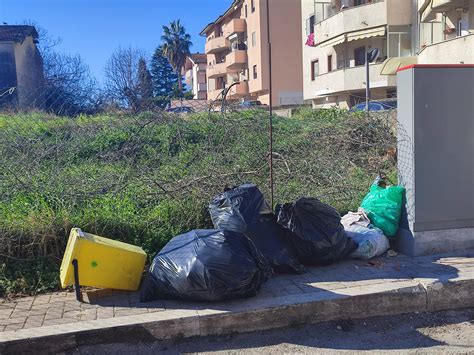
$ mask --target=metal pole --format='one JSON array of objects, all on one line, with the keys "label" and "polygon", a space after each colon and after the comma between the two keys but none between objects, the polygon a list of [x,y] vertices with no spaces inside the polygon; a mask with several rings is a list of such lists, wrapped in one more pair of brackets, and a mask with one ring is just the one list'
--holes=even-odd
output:
[{"label": "metal pole", "polygon": [[82,296],[81,290],[80,289],[79,276],[78,263],[77,259],[74,259],[72,262],[74,270],[74,286],[75,290],[76,298],[77,301],[81,302],[83,301]]},{"label": "metal pole", "polygon": [[369,107],[370,97],[370,84],[369,65],[369,55],[370,54],[366,53],[366,111],[368,112],[370,111]]},{"label": "metal pole", "polygon": [[274,187],[273,164],[273,108],[272,93],[273,95],[272,86],[272,53],[270,33],[270,11],[269,0],[267,0],[266,4],[267,10],[267,35],[268,41],[269,73],[269,116],[270,114],[269,123],[269,148],[270,152],[269,157],[270,179],[270,197],[271,207],[273,210],[274,204]]}]

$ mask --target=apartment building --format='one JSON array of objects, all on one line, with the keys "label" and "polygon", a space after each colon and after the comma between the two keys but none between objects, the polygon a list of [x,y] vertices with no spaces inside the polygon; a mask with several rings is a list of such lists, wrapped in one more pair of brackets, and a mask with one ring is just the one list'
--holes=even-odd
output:
[{"label": "apartment building", "polygon": [[417,0],[418,6],[419,26],[418,31],[419,35],[418,56],[418,63],[427,64],[474,64],[474,0]]},{"label": "apartment building", "polygon": [[389,58],[411,57],[414,52],[412,36],[412,0],[302,0],[302,33],[306,41],[303,51],[304,102],[310,103],[316,108],[336,106],[347,108],[365,100],[366,76],[365,61],[367,52],[373,48],[380,49],[380,55],[375,63],[370,64],[370,83],[372,99],[381,99],[396,96],[396,75],[381,75],[384,62]]},{"label": "apartment building", "polygon": [[[238,100],[256,100],[268,105],[270,101],[270,86],[269,53],[267,23],[268,19],[270,25],[272,56],[272,101],[275,106],[298,104],[303,103],[302,35],[300,30],[301,16],[301,2],[297,0],[234,0],[227,11],[203,29],[201,35],[206,36],[205,52],[207,56],[207,97],[211,100],[216,99],[224,89],[235,83],[230,90],[228,98]],[[269,13],[266,12],[269,5]]]},{"label": "apartment building", "polygon": [[207,100],[207,78],[206,74],[207,64],[207,56],[204,54],[196,53],[192,54],[186,58],[184,69],[182,74],[184,75],[187,88],[193,93],[193,99],[198,100]]}]

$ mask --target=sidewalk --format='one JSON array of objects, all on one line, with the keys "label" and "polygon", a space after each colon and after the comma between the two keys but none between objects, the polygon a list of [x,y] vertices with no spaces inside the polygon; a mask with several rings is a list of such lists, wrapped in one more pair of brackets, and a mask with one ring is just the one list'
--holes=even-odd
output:
[{"label": "sidewalk", "polygon": [[61,351],[83,344],[124,341],[130,339],[141,341],[259,330],[339,319],[357,318],[400,313],[430,311],[474,306],[474,251],[467,251],[463,253],[412,258],[404,256],[378,258],[370,261],[348,261],[332,266],[308,268],[308,273],[301,275],[277,275],[267,282],[256,297],[219,303],[194,303],[175,301],[158,301],[150,303],[139,303],[139,294],[104,290],[90,291],[84,294],[85,303],[76,302],[74,292],[60,292],[0,302],[0,353],[27,350]]}]

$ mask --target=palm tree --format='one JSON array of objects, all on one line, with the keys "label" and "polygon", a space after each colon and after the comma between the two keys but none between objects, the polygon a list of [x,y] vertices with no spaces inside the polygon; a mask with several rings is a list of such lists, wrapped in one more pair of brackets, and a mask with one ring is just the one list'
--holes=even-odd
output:
[{"label": "palm tree", "polygon": [[188,33],[187,35],[185,28],[181,25],[180,20],[172,21],[169,26],[163,26],[163,34],[161,38],[163,42],[162,49],[163,47],[163,53],[168,59],[178,77],[178,88],[181,95],[183,90],[181,76],[181,73],[185,64],[186,58],[190,53],[190,47],[192,46],[191,37]]}]

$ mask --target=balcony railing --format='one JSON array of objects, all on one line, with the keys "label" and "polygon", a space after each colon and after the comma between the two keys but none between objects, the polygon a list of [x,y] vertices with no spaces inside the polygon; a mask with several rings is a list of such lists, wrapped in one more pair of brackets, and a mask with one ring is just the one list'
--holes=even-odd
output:
[{"label": "balcony railing", "polygon": [[224,37],[220,36],[222,37],[213,38],[208,40],[205,45],[205,53],[208,54],[214,54],[229,49],[230,45],[230,43],[228,39]]},{"label": "balcony railing", "polygon": [[316,45],[330,40],[345,34],[357,31],[368,30],[389,24],[393,24],[398,25],[411,23],[411,13],[410,6],[411,2],[408,0],[380,0],[380,1],[368,3],[363,5],[347,8],[316,24],[314,28],[315,38]]},{"label": "balcony railing", "polygon": [[227,55],[226,58],[227,69],[241,69],[247,66],[247,51],[245,50],[235,50]]},{"label": "balcony railing", "polygon": [[245,33],[246,31],[246,20],[244,19],[232,19],[229,23],[224,26],[223,31],[224,37],[228,38],[229,37],[234,34],[239,33]]},{"label": "balcony railing", "polygon": [[229,92],[228,93],[228,97],[233,99],[248,96],[249,92],[249,88],[248,83],[247,81],[242,81],[237,84],[231,87]]},{"label": "balcony railing", "polygon": [[226,62],[222,62],[222,63],[215,64],[208,67],[207,72],[208,79],[209,78],[215,78],[219,77],[226,76],[227,72],[227,66]]},{"label": "balcony railing", "polygon": [[471,35],[461,36],[456,38],[443,41],[426,46],[418,53],[418,62],[424,64],[435,64],[444,63],[444,64],[465,62],[463,63],[472,63],[474,56],[474,34],[469,34]]},{"label": "balcony railing", "polygon": [[218,98],[221,98],[221,94],[223,90],[224,89],[213,89],[215,90],[210,90],[207,92],[207,96],[208,100],[214,100]]},{"label": "balcony railing", "polygon": [[[317,96],[322,96],[332,94],[338,92],[361,90],[365,89],[366,74],[365,65],[362,66],[348,67],[316,76],[315,80],[311,85],[311,91]],[[381,71],[383,67],[383,63],[370,65],[370,82],[372,88],[392,86],[396,86],[396,77],[394,76],[381,75]]]}]

